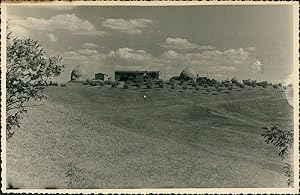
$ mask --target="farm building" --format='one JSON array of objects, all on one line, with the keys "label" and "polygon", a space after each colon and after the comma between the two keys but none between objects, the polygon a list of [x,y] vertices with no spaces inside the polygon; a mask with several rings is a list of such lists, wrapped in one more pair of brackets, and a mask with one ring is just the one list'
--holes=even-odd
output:
[{"label": "farm building", "polygon": [[95,80],[104,80],[104,81],[109,79],[108,75],[103,73],[96,73],[95,76]]},{"label": "farm building", "polygon": [[115,80],[120,81],[134,80],[140,78],[145,79],[149,79],[153,80],[155,79],[159,79],[159,71],[116,71],[115,74]]}]

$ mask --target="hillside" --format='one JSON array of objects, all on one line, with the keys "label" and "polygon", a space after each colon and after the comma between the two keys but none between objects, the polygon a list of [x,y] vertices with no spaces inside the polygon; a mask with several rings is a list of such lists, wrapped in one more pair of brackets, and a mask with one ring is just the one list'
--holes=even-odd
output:
[{"label": "hillside", "polygon": [[[287,103],[284,95],[280,90],[256,88],[234,89],[227,93],[214,95],[203,90],[195,91],[191,89],[184,91],[172,90],[168,87],[151,89],[128,90],[115,88],[85,86],[78,83],[68,83],[66,87],[47,87],[46,92],[48,99],[38,106],[31,107],[23,118],[21,127],[7,143],[7,168],[8,179],[14,187],[37,188],[63,188],[67,187],[84,188],[129,188],[204,187],[286,187],[286,179],[283,174],[283,166],[274,147],[266,144],[261,136],[263,132],[262,127],[274,122],[284,126],[292,122],[292,109]],[[147,95],[146,101],[142,95]]]}]

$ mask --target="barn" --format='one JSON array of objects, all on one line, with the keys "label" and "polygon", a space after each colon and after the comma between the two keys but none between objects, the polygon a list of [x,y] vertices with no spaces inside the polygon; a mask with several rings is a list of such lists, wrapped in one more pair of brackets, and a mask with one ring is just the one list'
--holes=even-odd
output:
[{"label": "barn", "polygon": [[140,71],[136,70],[138,71],[115,71],[115,80],[119,81],[123,81],[134,80],[139,78],[146,79],[154,80],[155,79],[159,79],[159,71]]},{"label": "barn", "polygon": [[108,80],[108,75],[103,73],[96,73],[95,76],[95,80],[104,80],[102,81]]}]

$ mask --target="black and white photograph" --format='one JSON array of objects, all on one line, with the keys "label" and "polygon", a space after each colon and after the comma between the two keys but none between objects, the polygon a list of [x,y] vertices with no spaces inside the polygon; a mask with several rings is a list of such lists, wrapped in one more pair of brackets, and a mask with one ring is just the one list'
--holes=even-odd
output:
[{"label": "black and white photograph", "polygon": [[1,86],[2,192],[93,193],[99,192],[134,193],[188,193],[272,193],[293,194],[299,191],[299,132],[298,7],[298,2],[186,2],[88,2],[24,2],[1,4]]}]

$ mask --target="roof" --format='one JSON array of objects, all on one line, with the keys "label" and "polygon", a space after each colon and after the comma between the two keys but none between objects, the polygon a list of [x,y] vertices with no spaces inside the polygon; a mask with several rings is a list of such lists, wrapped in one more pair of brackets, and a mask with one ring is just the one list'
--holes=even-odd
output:
[{"label": "roof", "polygon": [[107,74],[103,73],[97,73],[94,75],[98,75],[99,74],[109,76]]},{"label": "roof", "polygon": [[121,70],[119,71],[115,71],[115,73],[158,73],[161,71],[137,71],[139,70],[135,71],[131,71]]}]

